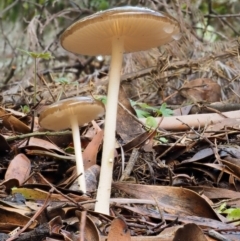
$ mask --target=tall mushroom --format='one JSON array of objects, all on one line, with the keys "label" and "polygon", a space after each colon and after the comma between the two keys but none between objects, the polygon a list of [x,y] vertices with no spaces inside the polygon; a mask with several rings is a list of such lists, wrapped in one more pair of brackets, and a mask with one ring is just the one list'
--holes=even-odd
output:
[{"label": "tall mushroom", "polygon": [[79,131],[79,127],[103,115],[105,111],[104,105],[99,101],[95,100],[90,97],[75,97],[73,98],[69,98],[55,103],[46,107],[40,114],[39,118],[39,122],[40,126],[46,129],[57,131],[69,128],[73,129],[72,130],[73,140],[76,159],[77,175],[81,175],[78,178],[78,182],[81,190],[86,194],[86,187],[83,162],[82,156],[80,136]]},{"label": "tall mushroom", "polygon": [[120,84],[120,74],[122,65],[123,53],[141,51],[162,45],[176,39],[179,34],[179,26],[176,20],[163,14],[146,8],[132,7],[119,7],[99,12],[90,16],[81,19],[66,29],[60,38],[61,45],[70,52],[87,55],[111,55],[108,91],[107,100],[105,124],[104,139],[101,170],[98,190],[97,195],[97,202],[95,206],[95,211],[109,214],[109,203],[111,187],[113,163],[114,157],[115,137],[117,110],[119,86]]}]

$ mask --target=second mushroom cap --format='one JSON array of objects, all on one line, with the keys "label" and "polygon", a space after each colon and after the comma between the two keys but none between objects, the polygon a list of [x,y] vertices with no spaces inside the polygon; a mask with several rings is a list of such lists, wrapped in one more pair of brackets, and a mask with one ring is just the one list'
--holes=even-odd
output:
[{"label": "second mushroom cap", "polygon": [[101,102],[90,97],[72,97],[74,98],[65,99],[46,107],[47,108],[40,113],[39,122],[42,127],[46,129],[57,131],[69,128],[71,127],[71,123],[70,119],[72,115],[77,116],[78,125],[81,126],[103,115],[105,110],[104,106]]}]

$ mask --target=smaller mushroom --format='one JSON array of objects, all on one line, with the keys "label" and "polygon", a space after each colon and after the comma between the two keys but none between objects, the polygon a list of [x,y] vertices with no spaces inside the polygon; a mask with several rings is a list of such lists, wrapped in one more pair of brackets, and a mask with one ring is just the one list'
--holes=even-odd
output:
[{"label": "smaller mushroom", "polygon": [[101,102],[90,97],[74,97],[72,98],[66,99],[58,102],[46,107],[40,114],[39,119],[39,125],[44,128],[50,130],[57,131],[69,128],[73,129],[72,130],[73,140],[76,159],[77,175],[81,175],[78,178],[78,182],[81,190],[86,194],[86,184],[85,179],[83,162],[81,150],[81,143],[80,138],[79,127],[95,119],[100,117],[104,114],[105,110],[104,106]]}]

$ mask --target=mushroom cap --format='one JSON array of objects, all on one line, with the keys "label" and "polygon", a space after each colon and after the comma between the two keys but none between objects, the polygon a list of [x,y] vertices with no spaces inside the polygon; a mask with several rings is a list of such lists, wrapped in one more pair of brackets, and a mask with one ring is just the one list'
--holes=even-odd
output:
[{"label": "mushroom cap", "polygon": [[75,53],[87,55],[111,55],[112,38],[123,38],[124,42],[124,52],[131,52],[142,51],[165,44],[179,38],[179,33],[180,31],[178,22],[173,18],[162,13],[145,8],[139,7],[131,7],[120,7],[98,12],[94,14],[79,20],[66,29],[60,38],[61,45],[68,51]]},{"label": "mushroom cap", "polygon": [[90,97],[74,97],[72,98],[65,99],[48,106],[40,113],[39,120],[39,125],[46,129],[57,131],[69,128],[71,128],[71,118],[76,117],[78,122],[79,126],[81,126],[103,115],[105,111],[105,108],[102,102],[94,99]]}]

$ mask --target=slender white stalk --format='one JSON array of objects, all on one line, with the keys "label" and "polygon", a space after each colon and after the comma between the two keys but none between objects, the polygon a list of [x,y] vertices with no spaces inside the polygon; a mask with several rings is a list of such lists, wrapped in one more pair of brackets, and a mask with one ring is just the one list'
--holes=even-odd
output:
[{"label": "slender white stalk", "polygon": [[86,193],[86,186],[84,169],[82,155],[81,147],[81,143],[79,131],[79,128],[77,120],[75,116],[71,116],[71,124],[73,139],[75,154],[76,161],[77,175],[81,175],[78,178],[78,183],[80,187],[80,190]]},{"label": "slender white stalk", "polygon": [[119,38],[112,39],[112,56],[110,68],[109,80],[107,100],[106,112],[104,133],[102,158],[99,184],[96,197],[97,201],[95,207],[95,211],[100,213],[109,214],[109,209],[111,189],[113,168],[114,161],[115,139],[116,123],[117,115],[118,97],[120,82],[120,78],[124,48],[123,44],[123,40]]}]

